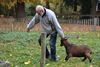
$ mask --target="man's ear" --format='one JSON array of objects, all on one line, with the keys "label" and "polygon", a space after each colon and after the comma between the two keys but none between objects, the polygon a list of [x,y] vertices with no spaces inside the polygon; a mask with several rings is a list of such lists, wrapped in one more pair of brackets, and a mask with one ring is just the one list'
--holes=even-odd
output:
[{"label": "man's ear", "polygon": [[29,32],[30,30],[28,27],[26,31]]}]

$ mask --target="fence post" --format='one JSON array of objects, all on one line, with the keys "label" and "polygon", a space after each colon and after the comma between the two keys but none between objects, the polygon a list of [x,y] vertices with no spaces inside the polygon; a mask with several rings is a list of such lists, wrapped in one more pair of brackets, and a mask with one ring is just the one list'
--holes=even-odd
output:
[{"label": "fence post", "polygon": [[93,31],[97,31],[96,30],[97,18],[95,16],[93,19]]},{"label": "fence post", "polygon": [[46,33],[42,32],[44,33],[41,33],[41,58],[40,63],[40,67],[45,67],[45,59],[46,47]]}]

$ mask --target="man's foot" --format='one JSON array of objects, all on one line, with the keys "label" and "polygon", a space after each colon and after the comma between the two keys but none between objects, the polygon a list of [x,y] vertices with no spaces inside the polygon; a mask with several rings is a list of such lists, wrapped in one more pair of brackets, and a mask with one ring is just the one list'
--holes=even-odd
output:
[{"label": "man's foot", "polygon": [[48,59],[50,58],[50,54],[48,53],[47,52],[45,58]]},{"label": "man's foot", "polygon": [[49,56],[46,56],[46,59],[49,59]]},{"label": "man's foot", "polygon": [[51,58],[50,60],[55,62],[58,61],[58,58],[54,59]]}]

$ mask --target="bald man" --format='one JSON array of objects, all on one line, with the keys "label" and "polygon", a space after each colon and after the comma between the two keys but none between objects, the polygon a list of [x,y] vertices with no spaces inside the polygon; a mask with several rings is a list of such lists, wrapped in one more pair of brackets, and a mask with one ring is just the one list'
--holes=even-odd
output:
[{"label": "bald man", "polygon": [[[42,27],[42,32],[45,32],[48,38],[49,35],[50,37],[50,53],[47,47],[46,48],[46,58],[49,58],[53,61],[57,61],[56,52],[56,46],[57,32],[59,34],[61,38],[64,38],[64,34],[62,29],[56,17],[55,13],[51,10],[44,7],[40,5],[37,5],[36,8],[36,13],[34,17],[32,19],[27,26],[27,32],[31,31],[29,30],[31,29],[38,23],[40,23]],[[40,35],[38,42],[39,41],[40,46],[41,44],[41,37]]]}]

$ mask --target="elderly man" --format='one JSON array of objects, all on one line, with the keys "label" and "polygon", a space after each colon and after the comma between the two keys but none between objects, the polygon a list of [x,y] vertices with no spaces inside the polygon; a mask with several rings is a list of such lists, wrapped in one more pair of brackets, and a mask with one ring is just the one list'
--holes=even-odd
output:
[{"label": "elderly man", "polygon": [[[34,17],[32,19],[27,26],[27,32],[31,30],[29,29],[32,29],[34,26],[35,25],[38,23],[40,23],[42,27],[43,31],[41,32],[45,32],[48,38],[49,35],[50,37],[50,51],[49,53],[47,46],[46,49],[46,58],[49,58],[49,56],[52,61],[56,61],[57,60],[56,53],[56,46],[57,32],[59,34],[61,38],[64,38],[64,34],[62,29],[58,22],[58,21],[55,14],[52,10],[46,8],[40,5],[37,5],[36,8],[36,13]],[[39,41],[40,46],[41,44],[41,37],[40,35],[38,42]]]}]

